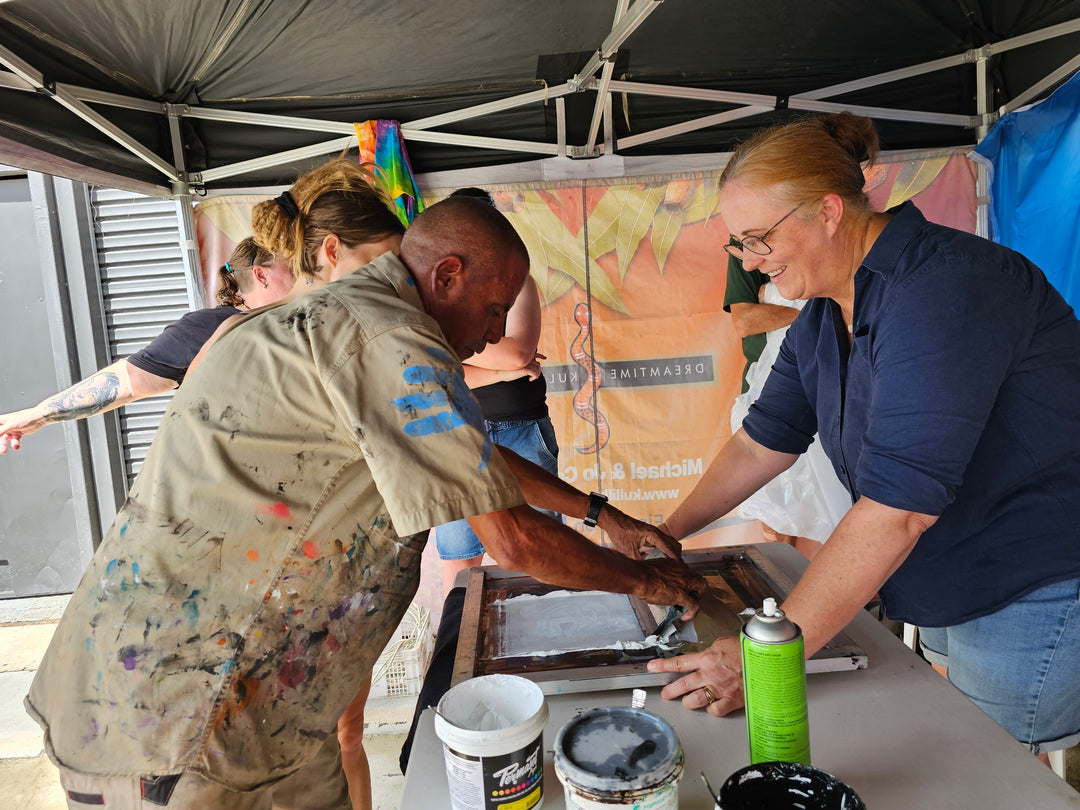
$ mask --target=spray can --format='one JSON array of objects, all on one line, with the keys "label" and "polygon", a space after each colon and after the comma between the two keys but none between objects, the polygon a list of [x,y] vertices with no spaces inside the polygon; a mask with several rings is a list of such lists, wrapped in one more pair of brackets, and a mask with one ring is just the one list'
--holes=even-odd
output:
[{"label": "spray can", "polygon": [[800,629],[777,608],[775,598],[766,598],[762,608],[753,612],[740,633],[750,764],[773,761],[788,761],[811,765],[803,637]]}]

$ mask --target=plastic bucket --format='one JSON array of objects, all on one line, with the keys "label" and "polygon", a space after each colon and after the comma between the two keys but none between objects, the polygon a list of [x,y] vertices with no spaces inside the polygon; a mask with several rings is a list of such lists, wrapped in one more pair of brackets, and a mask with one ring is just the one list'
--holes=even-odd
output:
[{"label": "plastic bucket", "polygon": [[831,774],[811,766],[790,762],[768,762],[748,766],[737,771],[726,780],[719,793],[720,805],[724,810],[787,810],[792,807],[807,810],[866,810],[866,806],[852,788]]},{"label": "plastic bucket", "polygon": [[680,743],[673,729],[665,720],[642,709],[614,707],[590,710],[571,720],[559,730],[555,741],[554,756],[556,774],[563,785],[566,807],[582,810],[616,810],[621,807],[639,810],[675,810],[678,806],[678,785],[683,773],[684,759]]},{"label": "plastic bucket", "polygon": [[541,807],[543,798],[543,756],[542,733],[548,718],[547,704],[540,688],[527,679],[510,675],[488,675],[471,679],[452,688],[441,699],[435,719],[435,731],[444,744],[444,754],[451,801],[454,810],[528,810]]}]

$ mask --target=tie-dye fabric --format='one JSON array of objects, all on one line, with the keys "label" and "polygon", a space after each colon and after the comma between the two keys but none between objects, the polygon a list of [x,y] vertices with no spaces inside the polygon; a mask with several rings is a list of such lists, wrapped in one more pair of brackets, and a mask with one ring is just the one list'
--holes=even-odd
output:
[{"label": "tie-dye fabric", "polygon": [[389,120],[370,120],[354,124],[359,144],[359,159],[361,163],[372,163],[379,168],[381,177],[392,197],[397,215],[406,227],[424,208],[422,197],[416,185],[398,122]]}]

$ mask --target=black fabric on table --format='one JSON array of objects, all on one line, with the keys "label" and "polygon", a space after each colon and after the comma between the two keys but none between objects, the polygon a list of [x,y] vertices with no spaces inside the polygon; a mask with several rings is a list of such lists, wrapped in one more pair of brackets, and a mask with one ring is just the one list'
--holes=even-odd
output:
[{"label": "black fabric on table", "polygon": [[420,717],[429,706],[437,706],[439,701],[449,688],[452,678],[462,615],[466,591],[465,587],[456,587],[450,591],[444,602],[440,623],[435,642],[432,658],[419,693],[410,729],[401,750],[399,761],[401,773],[405,774]]}]

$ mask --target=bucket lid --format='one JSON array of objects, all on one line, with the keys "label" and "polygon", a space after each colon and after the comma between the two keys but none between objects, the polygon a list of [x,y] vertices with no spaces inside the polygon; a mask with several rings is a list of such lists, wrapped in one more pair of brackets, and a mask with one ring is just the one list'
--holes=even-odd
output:
[{"label": "bucket lid", "polygon": [[626,707],[609,707],[589,710],[567,722],[558,732],[554,746],[556,770],[575,786],[596,792],[638,790],[657,786],[681,770],[683,755],[680,743],[673,729],[665,720],[645,710]]}]

